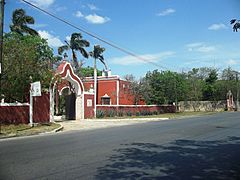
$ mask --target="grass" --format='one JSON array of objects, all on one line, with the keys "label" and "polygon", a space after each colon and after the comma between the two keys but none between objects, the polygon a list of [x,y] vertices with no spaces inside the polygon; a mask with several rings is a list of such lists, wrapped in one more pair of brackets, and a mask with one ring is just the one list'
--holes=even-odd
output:
[{"label": "grass", "polygon": [[[128,116],[118,117],[114,117],[114,119],[127,119],[131,118],[129,119],[140,118],[167,118],[171,119],[185,117],[192,116],[196,116],[209,115],[219,113],[217,112],[202,112],[198,111],[200,112],[183,112],[171,113],[167,113],[156,115],[139,116]],[[104,119],[112,119],[112,117],[104,117]]]},{"label": "grass", "polygon": [[13,125],[14,124],[8,125],[1,125],[0,139],[1,138],[12,137],[21,136],[25,136],[34,135],[42,133],[49,132],[55,129],[60,127],[60,125],[58,124],[52,123],[48,123],[46,124],[38,124],[33,127],[29,127],[31,126],[25,124]]},{"label": "grass", "polygon": [[183,117],[192,116],[199,116],[206,115],[210,115],[218,113],[219,112],[202,112],[198,111],[200,112],[183,112],[171,113],[161,114],[157,116],[159,117],[163,117],[163,118],[165,117],[171,119]]}]

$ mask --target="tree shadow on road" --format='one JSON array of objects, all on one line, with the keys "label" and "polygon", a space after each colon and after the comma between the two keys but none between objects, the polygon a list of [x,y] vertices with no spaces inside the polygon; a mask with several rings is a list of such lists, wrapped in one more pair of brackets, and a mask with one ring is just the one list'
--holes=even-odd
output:
[{"label": "tree shadow on road", "polygon": [[178,140],[172,143],[164,145],[160,145],[149,143],[139,143],[125,144],[123,148],[115,150],[115,154],[109,158],[109,163],[103,167],[98,168],[96,179],[170,179],[214,179],[240,179],[240,137],[230,137],[224,140],[212,141]]}]

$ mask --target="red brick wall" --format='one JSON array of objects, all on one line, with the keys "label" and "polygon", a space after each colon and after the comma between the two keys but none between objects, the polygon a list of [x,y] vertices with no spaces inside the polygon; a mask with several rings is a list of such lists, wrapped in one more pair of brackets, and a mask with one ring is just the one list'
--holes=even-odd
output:
[{"label": "red brick wall", "polygon": [[[94,95],[92,94],[84,94],[84,118],[93,118],[94,116]],[[87,100],[92,100],[92,106],[90,107],[87,106]]]},{"label": "red brick wall", "polygon": [[0,107],[0,119],[1,123],[8,124],[19,124],[23,123],[25,124],[29,123],[29,105],[23,105],[19,106],[13,105],[3,105],[1,106]]}]

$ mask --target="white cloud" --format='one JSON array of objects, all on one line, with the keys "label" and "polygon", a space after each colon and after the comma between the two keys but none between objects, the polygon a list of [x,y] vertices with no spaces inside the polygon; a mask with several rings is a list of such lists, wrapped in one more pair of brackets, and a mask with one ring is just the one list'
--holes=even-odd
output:
[{"label": "white cloud", "polygon": [[37,29],[38,28],[42,28],[48,26],[47,24],[34,24],[29,26],[35,29],[36,28]]},{"label": "white cloud", "polygon": [[93,4],[87,4],[87,6],[88,6],[90,10],[100,10]]},{"label": "white cloud", "polygon": [[44,30],[43,31],[39,30],[38,32],[41,37],[45,39],[47,39],[47,41],[49,45],[49,46],[54,47],[58,47],[63,45],[63,44],[59,38],[60,37],[56,37],[52,35],[48,32]]},{"label": "white cloud", "polygon": [[233,59],[229,59],[227,62],[228,65],[234,65],[238,64],[238,61]]},{"label": "white cloud", "polygon": [[172,14],[176,12],[176,10],[171,8],[167,8],[169,9],[166,9],[157,14],[157,16],[166,16]]},{"label": "white cloud", "polygon": [[71,36],[66,36],[66,40],[69,41],[71,40]]},{"label": "white cloud", "polygon": [[57,6],[53,9],[55,9],[55,11],[59,12],[67,10],[67,7],[63,6]]},{"label": "white cloud", "polygon": [[53,4],[55,0],[29,0],[27,1],[33,4],[42,8],[47,8]]},{"label": "white cloud", "polygon": [[[147,63],[155,63],[160,61],[169,57],[172,57],[175,53],[176,52],[168,51],[164,51],[166,52],[162,52],[154,54],[147,54],[139,55],[139,56],[141,59],[128,55],[130,56],[117,57],[111,58],[112,59],[108,61],[114,64],[123,65],[139,65]],[[143,59],[145,60],[140,60]]]},{"label": "white cloud", "polygon": [[227,26],[224,24],[220,23],[218,24],[213,24],[207,28],[210,30],[216,30],[227,29]]},{"label": "white cloud", "polygon": [[75,14],[76,17],[84,17],[84,16],[81,11],[77,11]]},{"label": "white cloud", "polygon": [[86,16],[85,15],[85,19],[90,23],[95,24],[103,24],[111,20],[109,19],[111,18],[105,17],[103,17],[96,14],[90,14]]},{"label": "white cloud", "polygon": [[190,48],[187,50],[192,51],[192,48],[195,48],[203,45],[203,43],[201,42],[197,42],[195,43],[191,43],[186,45],[186,47]]},{"label": "white cloud", "polygon": [[186,46],[188,50],[189,51],[193,51],[197,52],[206,53],[211,52],[216,50],[216,47],[214,46],[209,46],[204,43],[200,42],[195,42],[197,43],[191,43],[186,45]]},{"label": "white cloud", "polygon": [[199,52],[206,53],[211,52],[216,50],[217,49],[213,46],[206,46],[204,45],[200,47],[195,50]]}]

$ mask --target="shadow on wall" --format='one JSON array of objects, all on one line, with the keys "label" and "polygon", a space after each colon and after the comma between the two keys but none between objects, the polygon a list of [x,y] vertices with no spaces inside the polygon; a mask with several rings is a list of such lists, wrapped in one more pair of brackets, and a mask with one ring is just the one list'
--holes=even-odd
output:
[{"label": "shadow on wall", "polygon": [[126,144],[124,148],[115,150],[115,154],[108,159],[110,163],[102,167],[98,168],[97,174],[95,177],[98,179],[168,179],[212,179],[240,179],[240,137],[229,137],[228,139],[219,141],[204,141],[182,140],[178,140],[173,143],[166,145],[160,145],[148,143],[140,143]]}]

